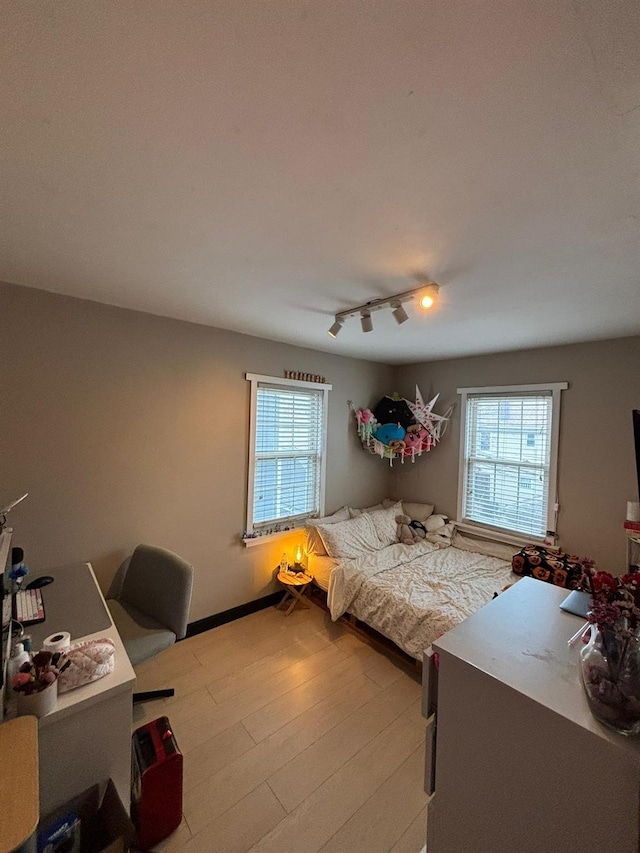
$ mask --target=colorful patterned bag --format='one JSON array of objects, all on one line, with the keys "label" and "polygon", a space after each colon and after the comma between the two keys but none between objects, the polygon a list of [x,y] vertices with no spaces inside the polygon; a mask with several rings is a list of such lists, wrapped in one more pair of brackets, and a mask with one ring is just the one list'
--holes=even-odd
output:
[{"label": "colorful patterned bag", "polygon": [[570,555],[559,549],[555,549],[540,545],[527,545],[512,557],[512,571],[519,575],[534,577],[538,579],[564,588],[577,589],[582,572],[582,567],[578,557]]}]

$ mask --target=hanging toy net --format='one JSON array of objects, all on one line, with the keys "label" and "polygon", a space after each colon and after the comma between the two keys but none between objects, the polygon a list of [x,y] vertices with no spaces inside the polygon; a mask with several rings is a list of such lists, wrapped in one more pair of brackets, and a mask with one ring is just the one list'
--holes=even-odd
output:
[{"label": "hanging toy net", "polygon": [[403,464],[408,458],[414,463],[416,458],[433,449],[443,436],[448,424],[455,405],[450,406],[443,415],[435,414],[433,408],[438,399],[439,393],[426,405],[417,385],[415,403],[400,397],[396,394],[383,398],[373,411],[369,409],[356,409],[350,401],[350,405],[356,419],[358,434],[364,449],[372,454],[388,460],[392,467],[394,460],[398,460]]}]

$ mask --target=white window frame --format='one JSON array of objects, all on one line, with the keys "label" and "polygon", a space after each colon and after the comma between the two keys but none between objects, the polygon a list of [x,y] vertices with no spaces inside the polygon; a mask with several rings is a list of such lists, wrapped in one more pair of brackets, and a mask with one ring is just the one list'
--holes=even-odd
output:
[{"label": "white window frame", "polygon": [[561,392],[569,387],[567,382],[503,386],[458,388],[457,392],[461,397],[461,410],[457,520],[457,525],[461,530],[486,536],[490,534],[490,538],[515,544],[524,544],[528,542],[542,542],[549,541],[549,537],[530,535],[495,526],[483,524],[477,521],[465,518],[465,499],[467,483],[466,447],[467,429],[467,404],[469,395],[486,395],[536,393],[551,393],[552,405],[547,513],[546,528],[553,533],[553,541],[557,538],[556,526],[559,509],[557,484],[561,397]]},{"label": "white window frame", "polygon": [[[323,392],[322,408],[322,438],[320,472],[319,505],[319,517],[324,516],[326,481],[326,460],[328,425],[328,392],[333,389],[331,384],[289,379],[258,374],[246,373],[246,379],[251,382],[248,476],[246,519],[246,531],[249,537],[254,533],[253,509],[255,489],[256,437],[256,415],[258,386],[263,385],[278,388],[290,388],[309,389]],[[257,544],[275,536],[285,535],[298,528],[302,525],[298,524],[288,530],[269,535],[261,534],[253,539],[249,538],[245,539],[245,545]],[[272,522],[274,526],[285,524],[286,520]]]}]

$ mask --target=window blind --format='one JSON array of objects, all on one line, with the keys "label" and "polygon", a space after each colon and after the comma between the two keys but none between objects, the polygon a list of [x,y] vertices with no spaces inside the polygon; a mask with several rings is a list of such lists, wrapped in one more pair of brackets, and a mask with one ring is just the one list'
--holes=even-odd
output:
[{"label": "window blind", "polygon": [[467,398],[466,422],[464,498],[464,517],[469,520],[517,532],[544,537],[547,527],[549,498],[553,396],[550,392],[487,394],[469,394]]},{"label": "window blind", "polygon": [[323,434],[323,392],[311,389],[278,387],[258,384],[256,399],[255,466],[254,480],[253,523],[255,527],[313,516],[319,512],[321,487]]}]

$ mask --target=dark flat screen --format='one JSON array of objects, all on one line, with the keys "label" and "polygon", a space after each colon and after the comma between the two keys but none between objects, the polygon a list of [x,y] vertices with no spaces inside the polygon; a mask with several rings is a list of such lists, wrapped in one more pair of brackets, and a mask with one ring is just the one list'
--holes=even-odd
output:
[{"label": "dark flat screen", "polygon": [[[111,620],[88,567],[84,564],[75,564],[48,570],[41,573],[55,577],[54,581],[41,589],[45,611],[45,622],[29,626],[26,630],[33,637],[33,648],[38,649],[45,638],[55,632],[69,631],[73,641],[90,634],[108,630],[111,626]],[[27,580],[34,580],[37,575],[32,572]]]}]

